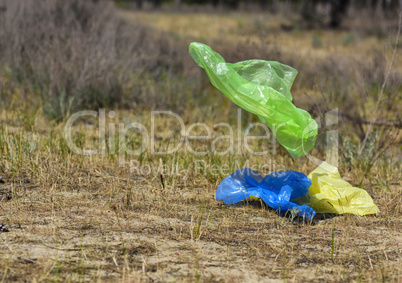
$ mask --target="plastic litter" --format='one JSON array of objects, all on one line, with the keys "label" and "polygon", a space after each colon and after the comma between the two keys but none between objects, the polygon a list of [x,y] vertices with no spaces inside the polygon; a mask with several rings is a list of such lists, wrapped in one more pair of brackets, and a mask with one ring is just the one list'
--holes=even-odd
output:
[{"label": "plastic litter", "polygon": [[289,66],[274,61],[254,60],[249,60],[236,63],[226,63],[222,56],[214,51],[208,46],[204,44],[193,42],[189,47],[190,54],[197,64],[205,70],[212,84],[232,101],[239,106],[248,111],[259,116],[260,120],[270,128],[278,141],[295,158],[306,155],[313,147],[316,139],[318,126],[307,111],[296,107],[292,102],[292,97],[290,89],[297,74],[297,70]]},{"label": "plastic litter", "polygon": [[215,199],[224,201],[227,204],[234,204],[251,197],[260,198],[269,206],[281,212],[285,212],[289,210],[296,209],[299,215],[310,220],[313,219],[316,213],[313,209],[306,205],[299,205],[291,201],[294,198],[299,198],[308,194],[308,189],[311,185],[310,179],[302,173],[294,171],[282,171],[273,173],[264,177],[251,169],[245,168],[236,171],[221,182],[217,189]]},{"label": "plastic litter", "polygon": [[379,210],[368,193],[362,189],[354,187],[346,181],[342,179],[338,171],[337,167],[331,165],[325,162],[324,162],[312,172],[308,176],[312,183],[307,196],[293,200],[300,204],[307,205],[314,209],[318,213],[326,213],[341,214],[348,213],[360,215],[375,214],[379,212]]}]

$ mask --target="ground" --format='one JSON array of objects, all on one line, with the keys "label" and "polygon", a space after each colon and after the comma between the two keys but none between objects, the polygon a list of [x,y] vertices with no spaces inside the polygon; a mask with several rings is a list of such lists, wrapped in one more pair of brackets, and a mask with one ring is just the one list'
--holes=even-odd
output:
[{"label": "ground", "polygon": [[186,181],[180,180],[174,185],[162,186],[159,178],[120,176],[113,167],[84,161],[80,168],[70,165],[61,170],[62,165],[55,161],[41,159],[42,179],[34,181],[29,177],[11,182],[12,176],[3,176],[6,182],[0,186],[2,193],[8,188],[13,192],[11,200],[1,202],[1,208],[6,214],[9,232],[1,234],[4,279],[20,281],[21,277],[37,280],[108,281],[120,280],[125,282],[150,281],[264,281],[360,281],[397,281],[400,275],[401,233],[400,205],[401,201],[400,187],[390,186],[390,192],[378,191],[372,196],[381,211],[379,215],[361,217],[353,215],[331,216],[321,214],[313,224],[278,216],[276,212],[255,201],[228,207],[213,199],[216,186],[203,180]]}]

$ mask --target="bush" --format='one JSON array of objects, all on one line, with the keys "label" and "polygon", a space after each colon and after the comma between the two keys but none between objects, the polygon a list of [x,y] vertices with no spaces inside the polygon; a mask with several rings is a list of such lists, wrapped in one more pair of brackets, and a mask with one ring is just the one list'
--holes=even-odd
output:
[{"label": "bush", "polygon": [[[146,84],[162,77],[169,79],[177,68],[182,68],[175,55],[176,50],[166,37],[141,26],[129,25],[120,20],[111,1],[53,0],[36,1],[32,0],[5,1],[0,30],[0,66],[3,70],[3,76],[9,77],[8,84],[2,83],[1,99],[2,103],[8,103],[12,100],[24,101],[42,108],[49,118],[60,118],[82,107],[93,108],[118,105],[122,107],[140,103],[154,108],[158,103],[166,103],[171,98],[169,93],[161,97],[147,97],[143,92],[145,83],[137,78],[151,74]],[[17,97],[12,92],[15,87],[22,88],[22,93]]]}]

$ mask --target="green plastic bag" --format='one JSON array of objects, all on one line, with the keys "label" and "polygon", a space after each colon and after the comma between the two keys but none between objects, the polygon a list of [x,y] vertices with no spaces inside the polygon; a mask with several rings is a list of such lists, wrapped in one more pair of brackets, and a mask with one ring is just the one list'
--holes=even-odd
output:
[{"label": "green plastic bag", "polygon": [[374,203],[371,197],[365,190],[351,186],[348,182],[342,179],[338,171],[337,167],[331,165],[323,161],[323,163],[307,176],[312,181],[312,185],[310,186],[308,195],[304,197],[292,200],[300,204],[307,205],[314,209],[318,213],[327,213],[342,214],[347,213],[360,215],[375,214],[379,212],[378,208]]},{"label": "green plastic bag", "polygon": [[290,89],[297,74],[297,71],[291,67],[278,62],[259,60],[249,60],[236,63],[226,63],[222,56],[215,52],[208,46],[204,44],[193,42],[189,47],[190,54],[197,64],[205,70],[212,84],[232,101],[239,106],[248,111],[259,116],[260,120],[270,128],[278,142],[295,158],[306,155],[313,147],[316,139],[318,126],[307,111],[296,107],[292,102],[292,97]]}]

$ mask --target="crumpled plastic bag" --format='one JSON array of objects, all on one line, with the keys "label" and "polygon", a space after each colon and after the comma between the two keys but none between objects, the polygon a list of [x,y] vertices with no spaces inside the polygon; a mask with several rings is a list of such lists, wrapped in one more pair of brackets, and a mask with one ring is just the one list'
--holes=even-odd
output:
[{"label": "crumpled plastic bag", "polygon": [[275,172],[264,177],[251,169],[245,168],[236,171],[221,182],[217,189],[215,199],[224,201],[227,204],[234,204],[251,197],[260,198],[269,206],[281,212],[285,212],[292,209],[296,209],[299,215],[310,220],[313,219],[316,213],[313,209],[306,205],[299,205],[291,201],[291,199],[303,197],[308,194],[308,189],[311,185],[310,179],[302,173],[294,171],[285,171]]},{"label": "crumpled plastic bag", "polygon": [[260,120],[270,128],[278,142],[295,158],[306,155],[313,147],[316,139],[318,126],[307,111],[296,107],[292,102],[292,97],[290,89],[297,74],[297,70],[289,66],[274,61],[254,60],[249,60],[236,63],[226,63],[220,54],[216,53],[208,46],[204,44],[193,42],[189,47],[190,54],[197,64],[205,70],[212,84],[232,101],[239,106],[248,111],[259,116]]},{"label": "crumpled plastic bag", "polygon": [[293,200],[300,204],[307,205],[314,209],[318,213],[325,213],[342,214],[347,213],[360,215],[375,214],[379,212],[378,208],[374,203],[370,195],[365,190],[354,187],[346,181],[342,179],[338,171],[338,168],[325,162],[324,162],[312,172],[308,176],[312,183],[307,196]]}]

